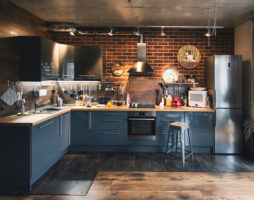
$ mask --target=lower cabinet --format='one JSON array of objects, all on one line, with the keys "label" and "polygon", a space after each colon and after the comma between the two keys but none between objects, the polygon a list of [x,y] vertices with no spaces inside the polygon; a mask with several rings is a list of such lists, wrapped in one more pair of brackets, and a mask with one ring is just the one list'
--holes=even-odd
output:
[{"label": "lower cabinet", "polygon": [[202,153],[213,153],[214,149],[214,138],[215,140],[214,132],[215,134],[214,126],[215,122],[214,121],[214,113],[212,112],[187,112],[185,117],[185,121],[189,123],[190,132],[192,145],[195,152]]},{"label": "lower cabinet", "polygon": [[107,111],[105,112],[95,112],[97,122],[98,126],[96,126],[96,132],[98,136],[97,139],[97,144],[100,145],[126,145],[128,144],[127,133],[127,112],[117,112],[115,111],[111,112]]},{"label": "lower cabinet", "polygon": [[51,119],[32,127],[31,138],[31,183],[33,183],[44,173],[65,153],[67,149],[69,144],[70,128],[70,113],[66,113]]},{"label": "lower cabinet", "polygon": [[58,141],[59,143],[58,122],[58,118],[54,118],[37,125],[32,128],[32,136],[31,134],[32,139],[31,143],[32,149],[32,159],[31,157],[32,162],[31,177],[32,183],[40,177],[52,164],[55,160],[59,150],[59,146]]},{"label": "lower cabinet", "polygon": [[96,129],[95,127],[100,125],[98,124],[96,124],[96,116],[93,114],[96,112],[86,111],[72,111],[71,114],[71,145],[93,145],[97,144]]},{"label": "lower cabinet", "polygon": [[156,119],[156,132],[157,142],[159,146],[166,146],[167,144],[169,127],[169,123],[177,121],[184,122],[184,113],[182,112],[167,112],[163,111],[165,112],[157,112]]},{"label": "lower cabinet", "polygon": [[58,117],[59,125],[59,131],[60,141],[59,139],[60,150],[61,152],[66,151],[68,147],[70,144],[70,116],[70,112],[62,114]]},{"label": "lower cabinet", "polygon": [[71,115],[71,124],[72,122],[71,131],[71,145],[122,145],[127,144],[127,112],[107,111],[73,111]]}]

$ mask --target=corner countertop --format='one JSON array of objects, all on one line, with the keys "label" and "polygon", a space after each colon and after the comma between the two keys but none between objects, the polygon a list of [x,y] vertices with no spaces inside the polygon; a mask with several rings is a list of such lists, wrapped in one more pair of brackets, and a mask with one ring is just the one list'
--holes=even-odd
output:
[{"label": "corner countertop", "polygon": [[165,106],[162,110],[158,105],[154,108],[128,108],[127,106],[123,106],[101,107],[96,107],[76,106],[69,106],[69,107],[61,109],[62,110],[49,114],[33,114],[25,116],[20,116],[14,115],[2,118],[0,118],[0,125],[19,126],[33,126],[60,115],[70,111],[161,111],[180,112],[214,112],[214,109],[208,108],[183,107],[175,108],[177,107],[169,107]]}]

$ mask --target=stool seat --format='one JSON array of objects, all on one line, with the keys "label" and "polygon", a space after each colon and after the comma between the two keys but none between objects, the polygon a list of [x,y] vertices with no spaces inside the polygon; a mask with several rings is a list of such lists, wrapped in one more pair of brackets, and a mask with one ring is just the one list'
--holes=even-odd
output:
[{"label": "stool seat", "polygon": [[171,125],[170,126],[171,128],[175,127],[184,128],[188,128],[189,126],[189,124],[184,122],[173,122],[169,124]]},{"label": "stool seat", "polygon": [[[169,124],[168,137],[166,153],[171,153],[169,152],[175,151],[177,154],[177,150],[180,149],[182,154],[182,162],[184,168],[185,163],[185,159],[189,157],[190,155],[192,158],[193,163],[194,161],[194,159],[192,149],[190,134],[189,128],[189,124],[184,122],[172,122],[170,123]],[[189,148],[191,149],[187,150],[185,148],[185,133],[187,133],[187,138],[189,142]],[[170,138],[173,137],[174,137],[172,143],[173,148],[170,149]],[[180,138],[181,146],[179,149],[178,145],[178,138]],[[190,154],[185,155],[185,152],[187,152]],[[179,135],[180,137],[177,136]]]}]

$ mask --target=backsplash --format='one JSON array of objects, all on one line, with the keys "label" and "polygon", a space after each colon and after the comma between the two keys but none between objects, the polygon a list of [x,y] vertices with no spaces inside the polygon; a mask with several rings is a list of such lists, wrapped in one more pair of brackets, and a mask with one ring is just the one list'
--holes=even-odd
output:
[{"label": "backsplash", "polygon": [[[10,83],[10,86],[15,88],[17,92],[22,92],[24,98],[26,102],[25,107],[26,110],[33,110],[35,101],[39,101],[39,105],[40,104],[50,99],[51,104],[56,104],[56,93],[63,99],[63,104],[75,104],[75,99],[71,97],[71,93],[77,95],[82,88],[85,92],[85,93],[93,97],[97,97],[97,89],[99,82],[95,81],[70,81],[64,82],[58,81],[60,82],[52,81],[43,81],[41,82],[16,82]],[[1,101],[0,102],[0,107],[4,110],[0,110],[0,118],[8,115],[16,114],[20,109],[20,103],[18,102],[10,106]],[[45,96],[37,97],[34,92],[40,89],[46,89],[47,92]],[[8,88],[7,83],[6,86],[1,93],[1,94]]]}]

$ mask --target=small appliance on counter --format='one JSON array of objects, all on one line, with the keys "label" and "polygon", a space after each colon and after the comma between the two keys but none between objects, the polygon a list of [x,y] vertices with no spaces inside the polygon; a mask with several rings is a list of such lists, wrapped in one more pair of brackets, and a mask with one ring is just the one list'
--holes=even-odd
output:
[{"label": "small appliance on counter", "polygon": [[206,107],[207,91],[194,90],[190,90],[188,93],[189,106],[192,107]]},{"label": "small appliance on counter", "polygon": [[174,107],[181,107],[182,106],[181,103],[181,99],[178,97],[174,97],[173,100],[173,104],[172,102],[173,106]]}]

